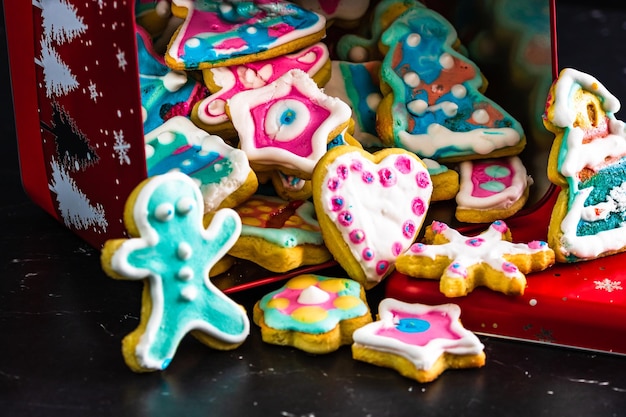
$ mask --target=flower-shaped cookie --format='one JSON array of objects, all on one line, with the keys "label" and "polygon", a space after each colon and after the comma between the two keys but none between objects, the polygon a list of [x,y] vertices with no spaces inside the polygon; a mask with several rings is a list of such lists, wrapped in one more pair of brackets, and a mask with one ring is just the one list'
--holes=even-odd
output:
[{"label": "flower-shaped cookie", "polygon": [[352,334],[358,328],[372,321],[372,319],[362,286],[358,283],[349,279],[326,277],[310,274],[303,274],[290,279],[283,287],[264,296],[254,307],[254,322],[261,327],[263,340],[267,343],[292,346],[311,353],[328,353],[337,349],[343,345],[352,343]]},{"label": "flower-shaped cookie", "polygon": [[124,219],[131,238],[108,240],[103,248],[101,260],[104,271],[114,278],[144,281],[140,325],[125,337],[121,345],[126,364],[135,372],[162,370],[168,367],[182,338],[189,332],[209,346],[219,349],[232,349],[243,343],[249,332],[249,320],[244,310],[215,287],[209,280],[209,270],[227,252],[239,235],[241,228],[240,219],[234,211],[225,208],[216,213],[210,226],[205,229],[203,225],[203,200],[197,185],[185,174],[174,172],[147,179],[134,190],[127,202]]}]

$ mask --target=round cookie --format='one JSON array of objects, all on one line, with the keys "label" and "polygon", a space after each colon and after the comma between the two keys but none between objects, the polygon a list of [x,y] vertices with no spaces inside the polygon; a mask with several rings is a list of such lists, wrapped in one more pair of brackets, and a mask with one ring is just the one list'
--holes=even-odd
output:
[{"label": "round cookie", "polygon": [[266,295],[255,304],[253,311],[253,321],[260,327],[263,341],[272,344],[295,347],[306,352],[317,354],[323,354],[335,351],[341,346],[351,344],[353,331],[371,322],[372,318],[362,286],[351,279],[327,277],[310,274],[295,276],[282,287]]}]

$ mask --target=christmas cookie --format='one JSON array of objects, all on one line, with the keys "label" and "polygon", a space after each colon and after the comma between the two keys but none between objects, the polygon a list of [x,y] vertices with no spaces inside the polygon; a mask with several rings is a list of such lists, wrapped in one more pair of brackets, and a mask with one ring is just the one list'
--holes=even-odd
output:
[{"label": "christmas cookie", "polygon": [[153,48],[152,41],[147,32],[138,26],[136,32],[139,75],[144,133],[148,133],[161,125],[165,121],[176,116],[190,116],[194,105],[208,95],[208,90],[200,83],[182,71],[174,71],[166,65],[162,57]]},{"label": "christmas cookie", "polygon": [[454,199],[460,189],[459,178],[459,174],[454,170],[448,168],[448,167],[428,158],[423,158],[422,160],[425,164],[427,168],[433,184],[433,190],[431,198],[431,202]]},{"label": "christmas cookie", "polygon": [[235,137],[236,132],[226,112],[226,103],[235,93],[261,87],[273,82],[288,71],[297,68],[308,73],[318,86],[323,86],[329,80],[331,71],[328,48],[322,43],[317,43],[294,53],[264,60],[246,63],[232,66],[211,68],[203,71],[203,76],[205,83],[212,94],[201,101],[194,107],[191,118],[197,125],[210,132],[225,137]]},{"label": "christmas cookie", "polygon": [[558,262],[571,262],[589,260],[626,250],[626,142],[626,131],[623,123],[613,115],[620,109],[620,102],[593,76],[571,68],[562,70],[550,90],[547,100],[544,121],[545,127],[556,135],[548,161],[548,178],[561,189],[553,210],[548,232],[548,242],[555,251]]},{"label": "christmas cookie", "polygon": [[431,306],[420,304],[410,304],[389,298],[381,301],[378,311],[378,320],[362,327],[353,333],[352,355],[354,359],[375,365],[394,369],[402,375],[422,383],[431,382],[447,369],[478,368],[484,366],[486,358],[484,346],[474,334],[463,327],[460,321],[460,307],[455,304],[446,304]]},{"label": "christmas cookie", "polygon": [[382,98],[379,85],[379,74],[381,61],[371,61],[363,63],[353,63],[345,61],[331,61],[332,73],[330,80],[323,88],[326,94],[340,99],[350,105],[353,111],[352,116],[355,122],[351,135],[361,144],[365,147],[381,147],[382,145],[377,135],[376,128],[376,111],[379,103]]},{"label": "christmas cookie", "polygon": [[426,228],[423,242],[413,244],[408,251],[398,257],[395,268],[400,272],[416,278],[439,279],[441,292],[448,297],[457,297],[466,295],[479,285],[509,295],[523,295],[527,283],[525,274],[546,269],[554,264],[554,253],[544,241],[535,241],[528,243],[512,243],[510,230],[503,221],[493,222],[487,230],[476,236],[466,236],[442,222],[435,221]]},{"label": "christmas cookie", "polygon": [[359,282],[368,290],[383,280],[394,268],[396,258],[410,247],[420,230],[429,205],[433,186],[426,167],[422,161],[412,153],[398,148],[384,149],[373,154],[353,146],[339,146],[329,150],[316,166],[313,178],[313,197],[315,208],[326,246],[351,278]]},{"label": "christmas cookie", "polygon": [[345,134],[350,124],[352,111],[349,105],[337,98],[329,96],[323,92],[307,73],[296,69],[286,73],[275,81],[263,87],[237,93],[228,102],[227,110],[240,139],[240,147],[246,154],[255,171],[279,170],[288,175],[292,175],[304,179],[310,179],[315,165],[326,152],[330,142]]},{"label": "christmas cookie", "polygon": [[228,253],[235,257],[253,262],[268,270],[280,273],[287,272],[304,265],[317,265],[332,259],[331,255],[325,246],[320,229],[319,224],[315,218],[313,204],[309,201],[304,200],[286,201],[276,197],[256,195],[235,208],[241,219],[243,225],[241,235]]},{"label": "christmas cookie", "polygon": [[177,116],[169,120],[162,125],[145,136],[145,148],[148,177],[172,171],[179,171],[188,175],[198,184],[204,199],[204,212],[212,212],[219,208],[233,207],[241,203],[256,192],[258,185],[256,175],[251,169],[245,153],[226,144],[220,137],[209,134],[195,126],[190,120],[181,116]]},{"label": "christmas cookie", "polygon": [[387,146],[398,147],[412,151],[422,158],[430,158],[442,162],[456,162],[469,159],[486,158],[516,155],[524,148],[526,141],[524,132],[519,122],[481,92],[485,84],[479,69],[473,62],[455,50],[456,31],[448,21],[433,10],[414,6],[398,17],[382,35],[381,41],[388,49],[381,68],[381,89],[384,95],[377,112],[377,130],[382,141]]},{"label": "christmas cookie", "polygon": [[208,346],[222,350],[235,348],[244,342],[249,332],[249,320],[243,308],[219,291],[209,280],[209,271],[218,260],[223,257],[238,237],[241,229],[239,217],[230,209],[222,209],[216,213],[209,227],[203,227],[203,198],[197,185],[185,174],[174,172],[145,179],[131,194],[125,206],[124,219],[130,238],[108,240],[102,250],[101,261],[104,271],[113,278],[144,281],[140,325],[122,340],[122,352],[127,365],[135,372],[162,370],[168,367],[182,338],[189,333]]},{"label": "christmas cookie", "polygon": [[526,168],[518,156],[513,157],[479,160],[465,161],[459,164],[460,176],[460,188],[456,198],[457,205],[455,215],[457,220],[470,223],[487,223],[511,217],[523,207],[528,199],[529,189],[533,182],[527,174]]},{"label": "christmas cookie", "polygon": [[280,170],[276,170],[271,173],[271,182],[276,193],[280,197],[285,200],[308,200],[312,195],[312,185],[311,180],[305,180],[296,176],[282,173]]},{"label": "christmas cookie", "polygon": [[266,295],[254,305],[253,320],[260,327],[263,341],[272,344],[295,347],[309,353],[322,354],[337,350],[340,346],[351,344],[354,331],[373,320],[361,285],[349,279],[306,274],[290,279],[284,286]]},{"label": "christmas cookie", "polygon": [[172,69],[193,70],[235,65],[271,58],[293,52],[320,41],[325,35],[326,21],[324,17],[287,1],[252,1],[230,0],[225,1],[207,0],[173,0],[172,10],[175,15],[184,18],[184,22],[173,36],[165,55],[165,60]]}]

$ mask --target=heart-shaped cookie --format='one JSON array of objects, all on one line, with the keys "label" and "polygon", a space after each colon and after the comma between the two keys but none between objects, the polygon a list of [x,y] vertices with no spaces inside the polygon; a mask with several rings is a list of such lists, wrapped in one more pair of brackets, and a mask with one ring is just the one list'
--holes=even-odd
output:
[{"label": "heart-shaped cookie", "polygon": [[359,282],[368,290],[383,280],[394,268],[396,258],[410,247],[421,228],[430,203],[432,191],[432,182],[425,164],[413,153],[397,148],[389,148],[373,153],[351,146],[334,147],[326,153],[315,167],[312,182],[316,212],[326,246],[351,278]]}]

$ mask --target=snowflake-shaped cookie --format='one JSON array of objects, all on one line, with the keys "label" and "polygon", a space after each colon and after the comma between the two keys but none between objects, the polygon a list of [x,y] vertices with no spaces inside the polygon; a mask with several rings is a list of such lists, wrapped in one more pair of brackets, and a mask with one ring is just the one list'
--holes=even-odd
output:
[{"label": "snowflake-shaped cookie", "polygon": [[141,319],[138,328],[124,338],[122,349],[126,363],[135,372],[161,370],[168,367],[182,338],[189,332],[209,346],[220,349],[232,349],[243,343],[249,332],[249,321],[244,310],[215,287],[209,280],[209,270],[227,251],[237,239],[241,230],[241,222],[236,213],[228,208],[217,211],[208,228],[203,227],[203,200],[199,189],[190,177],[177,172],[152,177],[140,184],[129,198],[125,213],[125,220],[131,239],[107,240],[102,252],[102,265],[105,272],[115,278],[144,281]]},{"label": "snowflake-shaped cookie", "polygon": [[440,279],[440,291],[448,297],[465,296],[477,286],[485,286],[493,290],[510,295],[523,295],[527,283],[525,274],[545,269],[553,264],[555,258],[553,250],[544,241],[533,241],[527,244],[511,242],[511,235],[508,226],[502,221],[494,221],[487,230],[478,236],[465,236],[444,223],[435,221],[426,229],[424,242],[416,243],[405,253],[399,256],[396,265],[398,271],[407,275],[418,278]]}]

